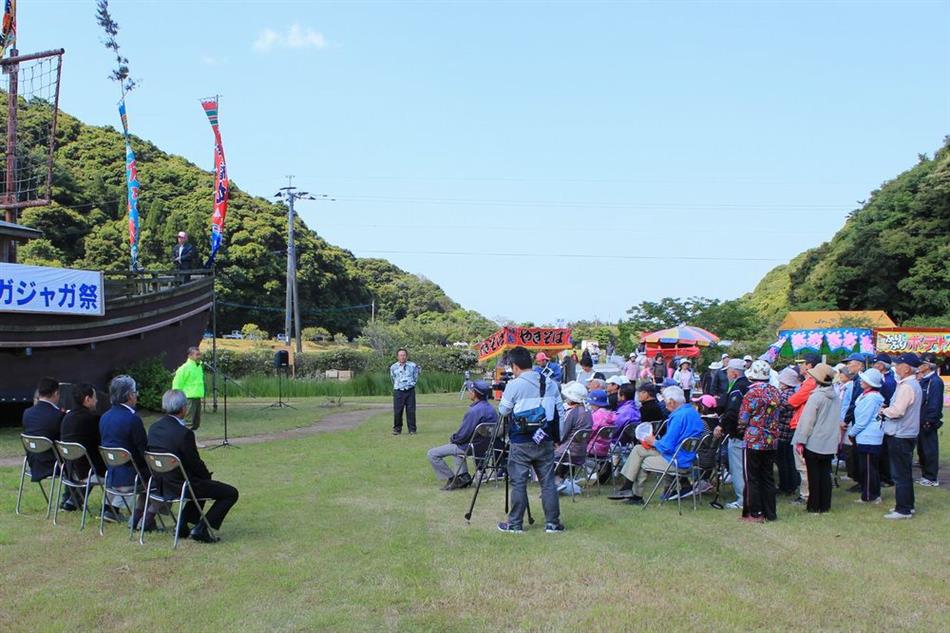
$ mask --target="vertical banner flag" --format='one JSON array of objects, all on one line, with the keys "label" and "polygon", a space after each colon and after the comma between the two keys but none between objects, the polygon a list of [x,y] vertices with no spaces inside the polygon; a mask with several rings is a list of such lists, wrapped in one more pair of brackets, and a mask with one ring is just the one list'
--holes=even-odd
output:
[{"label": "vertical banner flag", "polygon": [[222,244],[224,227],[227,211],[229,195],[229,182],[225,158],[218,120],[218,98],[200,100],[201,104],[210,122],[214,135],[215,144],[214,157],[215,178],[214,183],[214,199],[211,232],[211,253],[205,267],[209,268],[213,265],[216,254]]},{"label": "vertical banner flag", "polygon": [[138,269],[139,222],[138,201],[140,188],[138,178],[137,161],[130,142],[127,117],[124,100],[119,103],[119,112],[124,134],[126,152],[127,202],[129,239],[131,254],[131,262],[130,269],[134,271]]},{"label": "vertical banner flag", "polygon": [[15,48],[16,38],[16,0],[4,0],[4,10],[2,22],[2,30],[0,30],[0,57],[4,56],[8,48]]}]

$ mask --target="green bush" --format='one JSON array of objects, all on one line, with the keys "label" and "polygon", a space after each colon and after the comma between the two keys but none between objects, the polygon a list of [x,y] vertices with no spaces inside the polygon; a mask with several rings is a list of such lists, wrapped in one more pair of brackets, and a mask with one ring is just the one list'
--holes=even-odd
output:
[{"label": "green bush", "polygon": [[[387,373],[375,372],[361,374],[348,381],[326,380],[318,380],[310,378],[300,378],[284,381],[281,387],[283,395],[289,397],[325,397],[383,396],[391,394],[393,389],[391,379]],[[463,377],[455,373],[433,372],[421,375],[416,387],[418,393],[442,393],[459,391],[463,382]],[[239,380],[240,387],[237,391],[243,395],[258,397],[278,397],[278,381],[274,375],[252,375]]]},{"label": "green bush", "polygon": [[[409,350],[410,359],[419,365],[423,376],[430,372],[445,372],[458,374],[476,368],[478,360],[477,354],[473,349],[426,346]],[[395,360],[395,356],[377,354],[372,356],[367,369],[373,371],[386,371]]]},{"label": "green bush", "polygon": [[125,374],[131,376],[136,382],[138,390],[138,405],[143,408],[154,411],[161,411],[161,402],[162,396],[166,390],[170,389],[172,384],[173,372],[166,369],[163,363],[164,353],[160,356],[139,362],[127,368],[123,368],[115,371],[112,376]]}]

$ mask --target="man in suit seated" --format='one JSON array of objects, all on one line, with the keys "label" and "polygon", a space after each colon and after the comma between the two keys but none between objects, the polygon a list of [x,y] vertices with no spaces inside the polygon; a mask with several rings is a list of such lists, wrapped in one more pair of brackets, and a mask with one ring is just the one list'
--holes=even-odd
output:
[{"label": "man in suit seated", "polygon": [[[166,415],[153,423],[148,432],[148,448],[149,452],[171,453],[178,457],[191,483],[192,490],[198,499],[207,498],[215,501],[206,514],[207,521],[214,530],[218,530],[230,509],[238,500],[238,490],[232,486],[211,479],[211,475],[198,453],[194,432],[186,427],[184,418],[187,414],[189,404],[184,392],[173,389],[163,393],[162,408]],[[213,543],[220,539],[211,534],[207,526],[200,518],[200,513],[193,503],[187,503],[182,518],[182,525],[178,536],[186,536],[187,524],[194,524],[187,536],[200,542]],[[159,479],[163,495],[179,495],[184,482],[177,469],[162,475]]]},{"label": "man in suit seated", "polygon": [[[58,381],[52,378],[45,377],[40,379],[37,386],[37,399],[34,405],[24,411],[22,417],[23,433],[35,436],[41,436],[53,441],[59,440],[61,424],[64,413],[59,409],[60,389]],[[57,459],[52,449],[41,454],[27,453],[27,459],[31,475],[31,481],[37,482],[52,475]],[[77,506],[71,500],[68,493],[64,491],[61,509],[69,511],[77,510]]]},{"label": "man in suit seated", "polygon": [[[122,448],[129,451],[135,464],[143,477],[148,477],[148,472],[144,457],[144,453],[147,448],[147,438],[143,422],[134,409],[137,403],[137,386],[134,379],[126,375],[119,375],[112,379],[109,386],[111,408],[102,415],[99,422],[99,428],[102,446]],[[109,486],[125,492],[133,491],[135,476],[135,468],[129,463],[108,468],[107,481]],[[144,502],[144,493],[138,499],[132,520],[136,527],[143,514]],[[146,530],[154,529],[154,516],[150,511],[146,516]],[[111,505],[123,504],[121,498],[117,497],[110,500]],[[144,491],[145,482],[141,483],[140,491]]]}]

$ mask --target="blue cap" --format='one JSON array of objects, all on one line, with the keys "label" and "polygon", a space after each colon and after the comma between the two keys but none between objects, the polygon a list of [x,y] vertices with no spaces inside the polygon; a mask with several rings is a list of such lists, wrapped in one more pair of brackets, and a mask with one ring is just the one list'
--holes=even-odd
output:
[{"label": "blue cap", "polygon": [[803,360],[814,367],[821,363],[821,358],[818,354],[814,353],[808,353],[803,356]]},{"label": "blue cap", "polygon": [[860,362],[866,362],[867,356],[864,354],[855,352],[848,356],[845,360],[845,362],[857,361]]},{"label": "blue cap", "polygon": [[885,353],[879,353],[873,357],[872,362],[883,362],[889,364],[893,363],[891,356]]},{"label": "blue cap", "polygon": [[483,380],[479,380],[472,382],[469,386],[469,390],[477,393],[485,397],[491,391],[491,387],[489,383]]},{"label": "blue cap", "polygon": [[672,386],[676,386],[676,381],[671,378],[668,377],[664,379],[662,384],[662,388],[664,388]]},{"label": "blue cap", "polygon": [[900,364],[906,364],[914,368],[918,368],[921,364],[921,360],[916,354],[912,353],[904,353],[897,357],[895,363]]},{"label": "blue cap", "polygon": [[601,407],[609,407],[608,393],[604,390],[598,389],[590,392],[588,396],[588,402],[589,404]]}]

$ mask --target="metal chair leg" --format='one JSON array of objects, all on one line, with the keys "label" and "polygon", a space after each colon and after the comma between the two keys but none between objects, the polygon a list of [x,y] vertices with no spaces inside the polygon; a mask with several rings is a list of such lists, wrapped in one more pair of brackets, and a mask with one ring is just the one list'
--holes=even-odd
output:
[{"label": "metal chair leg", "polygon": [[49,519],[53,509],[53,504],[57,496],[57,474],[59,471],[59,465],[57,461],[54,465],[51,481],[51,488],[50,495],[47,501],[47,508],[46,519]]},{"label": "metal chair leg", "polygon": [[[21,515],[20,508],[21,500],[24,484],[27,465],[27,458],[28,457],[24,456],[22,467],[17,498],[15,508],[15,515]],[[45,491],[44,494],[45,497]]]},{"label": "metal chair leg", "polygon": [[[183,484],[179,502],[179,507],[175,530],[173,549],[176,549],[179,539],[179,534],[183,511],[186,500],[185,493],[185,487]],[[144,529],[144,522],[143,524],[143,531]]]},{"label": "metal chair leg", "polygon": [[[152,477],[150,477],[147,485],[145,493],[143,513],[148,506],[151,488],[152,481]],[[140,545],[144,545],[144,530],[145,522],[142,520],[140,528],[140,534],[139,539]],[[177,537],[177,530],[176,532],[176,539]]]},{"label": "metal chair leg", "polygon": [[[56,502],[53,515],[53,524],[58,525],[57,521],[58,517],[58,513],[61,503]],[[62,481],[63,477],[63,473],[61,470],[60,475],[59,483],[59,487],[60,495],[62,492],[63,483]],[[54,499],[56,496],[54,493]]]}]

